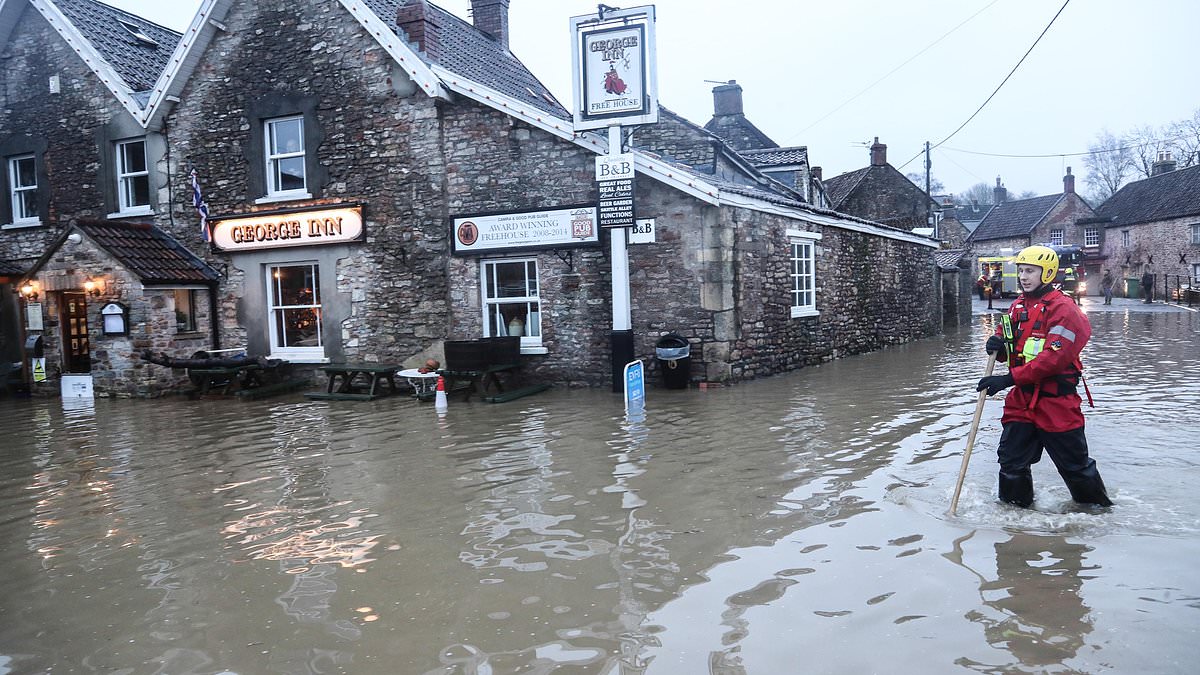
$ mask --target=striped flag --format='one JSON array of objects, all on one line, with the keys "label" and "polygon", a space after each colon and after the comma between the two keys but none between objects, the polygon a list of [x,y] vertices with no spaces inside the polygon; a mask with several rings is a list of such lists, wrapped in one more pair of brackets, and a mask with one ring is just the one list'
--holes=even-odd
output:
[{"label": "striped flag", "polygon": [[207,203],[203,201],[202,193],[199,185],[197,171],[193,166],[190,173],[192,191],[193,205],[199,215],[203,238],[205,242],[210,242],[210,233],[207,224],[209,209]]}]

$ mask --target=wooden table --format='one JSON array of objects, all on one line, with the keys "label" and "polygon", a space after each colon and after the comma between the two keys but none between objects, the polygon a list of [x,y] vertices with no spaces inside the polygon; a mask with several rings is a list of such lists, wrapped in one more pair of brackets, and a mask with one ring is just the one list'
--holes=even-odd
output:
[{"label": "wooden table", "polygon": [[262,386],[262,368],[258,363],[248,362],[244,365],[213,368],[196,368],[188,369],[188,375],[197,384],[197,395],[204,396],[219,387],[219,393],[228,394],[235,385],[241,390]]},{"label": "wooden table", "polygon": [[307,398],[315,400],[363,400],[367,401],[397,393],[394,377],[397,368],[396,364],[359,363],[325,365],[321,369],[329,378],[326,392],[311,392],[304,394]]}]

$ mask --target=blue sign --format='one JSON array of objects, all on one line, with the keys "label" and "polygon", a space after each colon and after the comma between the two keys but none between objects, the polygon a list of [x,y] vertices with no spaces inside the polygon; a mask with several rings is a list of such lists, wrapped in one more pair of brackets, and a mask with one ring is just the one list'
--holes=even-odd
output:
[{"label": "blue sign", "polygon": [[645,386],[644,367],[642,361],[638,360],[628,363],[624,368],[624,388],[626,411],[637,410],[644,408],[645,398]]}]

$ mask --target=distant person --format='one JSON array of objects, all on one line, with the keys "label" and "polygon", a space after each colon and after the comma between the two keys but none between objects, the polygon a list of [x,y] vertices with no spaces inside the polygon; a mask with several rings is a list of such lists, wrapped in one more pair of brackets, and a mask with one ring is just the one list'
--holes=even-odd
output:
[{"label": "distant person", "polygon": [[1079,355],[1091,335],[1090,323],[1074,302],[1052,286],[1058,271],[1058,255],[1047,246],[1033,246],[1024,249],[1015,257],[1019,294],[1007,311],[1013,330],[1013,344],[1006,343],[1000,327],[987,341],[985,350],[1008,363],[1009,373],[983,377],[976,388],[991,395],[1013,386],[1006,396],[1002,421],[1003,430],[998,448],[999,472],[999,496],[1001,501],[1027,508],[1035,501],[1030,465],[1040,460],[1043,450],[1047,451],[1076,503],[1112,506],[1094,460],[1089,457],[1080,398],[1077,392],[1083,370]]},{"label": "distant person", "polygon": [[1144,303],[1153,303],[1154,281],[1154,276],[1148,267],[1144,272],[1140,280],[1144,301]]},{"label": "distant person", "polygon": [[1111,271],[1106,270],[1101,281],[1101,286],[1105,305],[1111,305],[1112,303],[1114,280]]},{"label": "distant person", "polygon": [[976,282],[977,289],[980,301],[985,300],[986,289],[989,287],[989,283],[987,275],[981,273]]}]

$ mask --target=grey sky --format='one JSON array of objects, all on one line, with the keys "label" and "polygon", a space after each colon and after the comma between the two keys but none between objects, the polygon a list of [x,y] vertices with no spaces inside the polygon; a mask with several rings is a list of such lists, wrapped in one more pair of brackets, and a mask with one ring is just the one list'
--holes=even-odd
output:
[{"label": "grey sky", "polygon": [[[888,161],[898,168],[920,153],[926,140],[937,144],[971,116],[1013,68],[1062,6],[1064,0],[841,0],[834,2],[755,0],[660,0],[654,4],[658,15],[658,60],[661,104],[701,125],[712,116],[711,81],[737,80],[743,87],[747,118],[781,145],[808,145],[811,162],[831,177],[869,164],[868,146],[875,136],[888,145]],[[1081,153],[1105,127],[1117,135],[1143,125],[1157,126],[1191,116],[1200,105],[1195,64],[1200,62],[1200,42],[1193,35],[1200,22],[1200,4],[1192,0],[1072,0],[1014,75],[970,124],[932,153],[933,173],[953,193],[1000,177],[1010,192],[1060,193],[1065,166],[1072,166],[1083,191],[1083,157],[1001,158],[963,152],[1027,155]],[[571,99],[568,17],[596,12],[596,3],[579,0],[511,0],[511,50],[567,105]],[[111,4],[179,30],[187,26],[199,0],[105,0]],[[466,20],[470,0],[444,0],[436,3]],[[903,172],[924,172],[920,156],[902,168]]]}]

